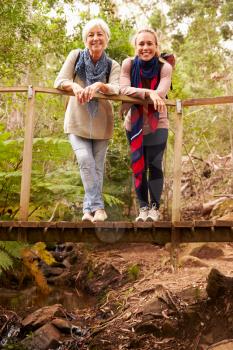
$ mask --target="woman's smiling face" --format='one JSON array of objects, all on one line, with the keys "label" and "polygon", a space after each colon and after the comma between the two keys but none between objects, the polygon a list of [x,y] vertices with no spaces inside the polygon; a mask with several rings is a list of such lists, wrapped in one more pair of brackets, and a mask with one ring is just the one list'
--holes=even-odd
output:
[{"label": "woman's smiling face", "polygon": [[147,61],[151,60],[155,55],[156,57],[157,49],[157,44],[155,36],[152,33],[148,32],[142,32],[140,33],[139,33],[136,39],[135,47],[136,55],[142,60]]},{"label": "woman's smiling face", "polygon": [[107,41],[106,36],[104,32],[101,27],[97,26],[95,26],[89,31],[86,40],[86,46],[92,54],[93,53],[102,53],[106,47],[107,45]]}]

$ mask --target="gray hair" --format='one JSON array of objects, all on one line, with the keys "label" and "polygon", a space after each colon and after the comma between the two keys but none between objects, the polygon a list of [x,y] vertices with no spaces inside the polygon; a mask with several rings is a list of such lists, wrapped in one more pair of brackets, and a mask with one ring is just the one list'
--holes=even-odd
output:
[{"label": "gray hair", "polygon": [[103,31],[104,32],[108,43],[110,38],[110,31],[109,27],[105,21],[103,19],[99,18],[95,18],[86,23],[82,31],[82,38],[84,43],[86,43],[87,38],[88,34],[91,30],[93,28],[96,26],[100,27]]}]

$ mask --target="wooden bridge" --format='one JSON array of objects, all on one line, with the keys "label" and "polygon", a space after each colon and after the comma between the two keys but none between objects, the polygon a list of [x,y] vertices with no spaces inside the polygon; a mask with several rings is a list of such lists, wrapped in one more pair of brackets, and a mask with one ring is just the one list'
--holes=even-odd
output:
[{"label": "wooden bridge", "polygon": [[[183,107],[220,104],[233,103],[233,96],[226,96],[211,98],[207,98],[180,100],[172,101],[167,99],[166,104],[171,107],[176,109],[175,118],[175,133],[174,158],[172,212],[172,222],[139,223],[123,222],[88,223],[80,222],[34,222],[28,221],[28,215],[30,195],[31,172],[32,166],[32,151],[34,127],[34,120],[36,96],[37,93],[44,93],[64,95],[71,95],[73,94],[55,89],[26,86],[22,87],[0,87],[0,93],[8,93],[19,92],[28,94],[27,110],[25,122],[25,130],[21,185],[20,204],[20,221],[0,221],[0,240],[21,240],[33,243],[38,241],[51,242],[63,242],[67,241],[78,242],[98,242],[103,241],[108,243],[119,242],[137,243],[142,242],[151,242],[159,244],[164,244],[171,241],[174,253],[180,242],[233,242],[233,221],[188,221],[184,222],[180,221],[181,183],[181,178],[182,172],[181,165],[183,134]],[[108,99],[141,104],[146,102],[137,99],[124,96],[105,96],[102,94],[96,94],[95,97],[103,99]]]},{"label": "wooden bridge", "polygon": [[233,221],[225,221],[217,220],[215,221],[189,221],[171,222],[167,221],[151,222],[131,222],[101,222],[97,223],[85,222],[52,222],[12,221],[0,221],[0,240],[15,241],[13,240],[26,241],[34,244],[39,241],[48,242],[91,242],[96,243],[100,242],[109,243],[153,243],[161,245],[171,242],[178,244],[192,242],[233,242]]}]

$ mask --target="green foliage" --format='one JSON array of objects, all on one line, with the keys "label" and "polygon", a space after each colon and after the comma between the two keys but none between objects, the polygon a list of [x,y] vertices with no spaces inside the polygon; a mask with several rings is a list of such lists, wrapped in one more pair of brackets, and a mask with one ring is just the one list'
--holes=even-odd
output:
[{"label": "green foliage", "polygon": [[94,277],[94,272],[91,270],[90,270],[87,275],[87,280],[89,281],[93,279]]},{"label": "green foliage", "polygon": [[[0,1],[0,23],[1,27],[0,40],[0,77],[4,77],[3,81],[7,83],[7,79],[21,80],[25,73],[33,84],[33,77],[35,72],[39,79],[39,69],[43,64],[46,55],[53,53],[57,58],[67,46],[65,39],[65,21],[60,17],[54,18],[48,15],[51,8],[51,2],[47,1],[39,2],[36,1],[32,2],[28,0],[10,1]],[[58,55],[56,48],[59,47],[59,53]],[[34,71],[32,75],[31,73],[31,67]]]},{"label": "green foliage", "polygon": [[10,340],[9,341],[5,346],[4,344],[3,349],[6,350],[28,350],[23,345],[18,343],[18,341],[15,343],[14,341]]},{"label": "green foliage", "polygon": [[108,206],[112,207],[113,206],[123,205],[124,204],[123,201],[122,201],[118,198],[109,194],[105,193],[104,194],[104,200]]},{"label": "green foliage", "polygon": [[137,280],[139,276],[140,272],[140,266],[138,264],[134,264],[134,265],[128,267],[127,272],[128,278],[133,281]]},{"label": "green foliage", "polygon": [[0,272],[1,274],[3,270],[6,270],[12,267],[13,265],[13,261],[8,254],[4,251],[0,250]]},{"label": "green foliage", "polygon": [[0,241],[0,274],[4,271],[6,271],[13,267],[14,263],[19,259],[20,259],[22,249],[25,247],[25,244],[18,242],[4,241],[6,242]]}]

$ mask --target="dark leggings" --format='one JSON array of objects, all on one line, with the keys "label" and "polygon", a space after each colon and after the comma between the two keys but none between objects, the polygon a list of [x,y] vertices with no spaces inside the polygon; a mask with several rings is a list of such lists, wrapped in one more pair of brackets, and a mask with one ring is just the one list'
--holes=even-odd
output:
[{"label": "dark leggings", "polygon": [[[164,179],[163,177],[162,162],[164,151],[165,150],[168,136],[168,129],[157,129],[155,132],[144,136],[143,139],[143,144],[145,165],[145,169],[143,173],[142,183],[140,187],[136,191],[137,196],[139,201],[140,207],[150,206],[155,205],[158,210],[160,205],[160,200],[162,192]],[[150,195],[150,204],[149,202],[149,198],[148,191]]]}]

